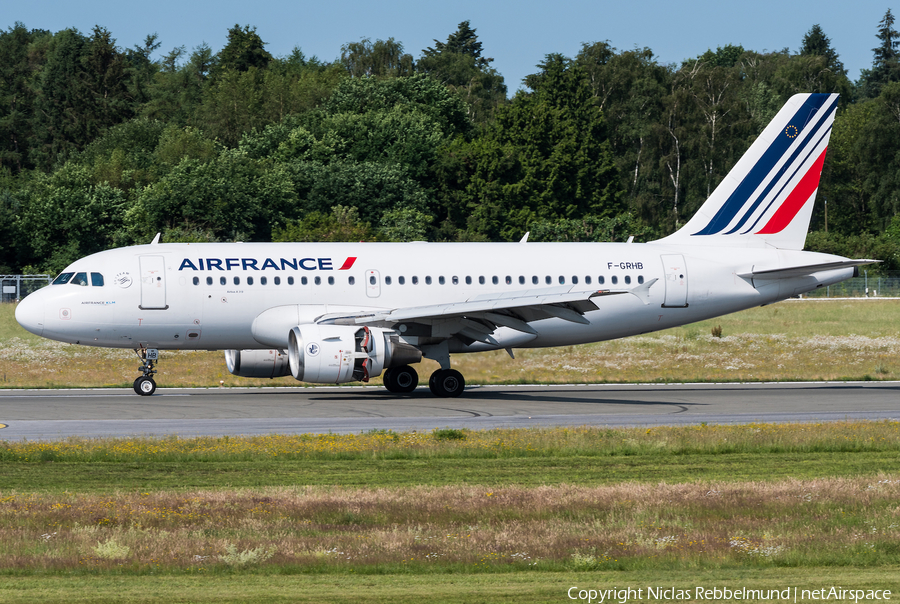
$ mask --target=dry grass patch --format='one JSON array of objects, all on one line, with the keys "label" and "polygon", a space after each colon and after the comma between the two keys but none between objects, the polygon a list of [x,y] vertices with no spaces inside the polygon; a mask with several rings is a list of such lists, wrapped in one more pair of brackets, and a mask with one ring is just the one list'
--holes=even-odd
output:
[{"label": "dry grass patch", "polygon": [[119,493],[108,495],[49,495],[5,493],[0,498],[0,567],[7,572],[122,569],[140,573],[157,569],[198,572],[241,566],[271,566],[323,572],[380,567],[426,572],[454,568],[462,570],[576,570],[761,566],[881,565],[900,562],[900,479],[885,475],[872,478],[735,483],[536,487],[418,487],[401,489],[283,488],[191,492]]}]

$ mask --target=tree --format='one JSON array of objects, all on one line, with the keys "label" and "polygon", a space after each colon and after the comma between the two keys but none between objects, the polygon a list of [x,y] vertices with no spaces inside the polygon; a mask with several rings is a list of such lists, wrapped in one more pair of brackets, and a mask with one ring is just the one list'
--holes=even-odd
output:
[{"label": "tree", "polygon": [[122,191],[106,184],[94,185],[90,184],[90,170],[70,162],[51,175],[38,174],[20,193],[16,227],[20,237],[17,246],[20,265],[40,266],[44,272],[59,272],[68,264],[86,255],[114,247],[117,235],[121,233],[124,215],[128,208],[127,196]]},{"label": "tree", "polygon": [[261,69],[267,68],[273,58],[269,52],[264,49],[265,44],[256,32],[256,28],[247,25],[242,28],[237,24],[228,30],[228,41],[218,56],[216,75],[229,70],[244,72],[252,68]]},{"label": "tree", "polygon": [[836,74],[846,76],[846,70],[843,64],[840,60],[837,52],[832,48],[830,39],[827,37],[819,24],[814,24],[810,30],[804,36],[800,52],[800,56],[820,56],[826,58],[826,68],[830,70]]},{"label": "tree", "polygon": [[371,241],[377,240],[376,234],[369,223],[362,221],[359,217],[357,208],[337,205],[332,208],[331,213],[321,212],[312,212],[299,221],[291,221],[284,227],[277,230],[273,233],[273,241],[296,242],[348,242]]},{"label": "tree", "polygon": [[864,98],[873,98],[879,95],[882,86],[889,82],[900,80],[900,60],[898,60],[898,47],[900,47],[900,33],[893,28],[895,18],[889,8],[880,22],[876,36],[880,42],[879,46],[873,49],[874,57],[873,68],[869,70],[863,70],[858,86]]},{"label": "tree", "polygon": [[664,117],[664,100],[672,75],[670,71],[657,63],[650,48],[629,50],[619,53],[607,41],[583,45],[575,60],[585,74],[594,100],[603,113],[614,158],[622,179],[622,187],[628,191],[628,203],[632,211],[652,224],[661,224],[659,213],[662,191],[667,180],[658,169],[661,161],[660,150],[668,145],[669,135],[660,127]]},{"label": "tree", "polygon": [[159,181],[141,191],[135,207],[129,211],[125,221],[135,240],[151,237],[154,233],[175,230],[181,232],[206,232],[219,239],[264,241],[270,239],[272,229],[284,224],[296,200],[287,173],[276,167],[269,170],[263,163],[249,158],[238,151],[230,150],[222,153],[210,161],[184,159]]},{"label": "tree", "polygon": [[470,23],[467,19],[459,24],[457,31],[448,36],[447,42],[443,43],[435,39],[435,46],[423,50],[423,56],[430,57],[446,54],[461,54],[474,57],[476,69],[486,69],[494,59],[482,57],[482,43],[477,39],[476,30],[470,27]]},{"label": "tree", "polygon": [[[158,35],[154,33],[146,36],[143,46],[137,46],[124,52],[130,81],[130,95],[136,104],[146,103],[149,99],[149,88],[152,82],[154,74],[159,70],[160,65],[151,59],[151,54],[162,45],[158,40]],[[183,52],[183,46],[180,51]]]},{"label": "tree", "polygon": [[108,31],[98,26],[94,28],[92,37],[87,38],[71,28],[57,33],[51,41],[46,62],[40,74],[37,85],[30,156],[35,163],[45,168],[83,148],[106,128],[130,118],[133,113],[132,100],[127,87],[126,64],[124,56],[115,46],[115,42]]},{"label": "tree", "polygon": [[6,168],[18,172],[31,166],[28,155],[35,96],[30,82],[39,66],[33,59],[31,46],[36,39],[50,37],[48,32],[34,30],[29,32],[22,23],[17,23],[6,31],[0,31],[0,168]]},{"label": "tree", "polygon": [[502,76],[489,65],[494,59],[481,57],[482,45],[468,21],[461,22],[457,31],[449,36],[446,44],[435,40],[435,47],[425,49],[416,66],[419,72],[427,74],[445,85],[467,104],[469,118],[478,123],[485,123],[492,117],[496,108],[506,100],[507,89]]},{"label": "tree", "polygon": [[234,147],[243,135],[251,130],[265,126],[267,122],[263,113],[265,91],[263,85],[264,79],[263,72],[252,66],[248,71],[226,70],[203,92],[202,100],[191,123],[203,130],[207,135],[227,146]]},{"label": "tree", "polygon": [[455,181],[453,186],[463,192],[459,195],[444,196],[442,212],[450,221],[461,214],[470,233],[491,239],[512,240],[520,238],[530,223],[536,220],[579,219],[589,214],[601,217],[615,216],[624,210],[621,182],[613,162],[604,122],[598,104],[592,99],[591,90],[580,66],[560,55],[547,55],[537,76],[529,79],[534,87],[533,93],[521,92],[508,104],[499,109],[494,124],[472,143],[455,145],[449,150],[455,157],[454,165],[443,167],[444,179]]},{"label": "tree", "polygon": [[150,87],[150,98],[141,111],[143,116],[186,126],[194,117],[202,100],[211,72],[217,64],[217,59],[208,44],[204,43],[192,50],[190,58],[184,65],[179,66],[178,61],[183,53],[183,47],[177,47],[167,54],[162,63],[162,69],[154,74],[154,79]]},{"label": "tree", "polygon": [[403,45],[391,38],[385,41],[381,40],[372,43],[370,39],[365,38],[360,41],[344,44],[341,48],[341,63],[352,78],[369,77],[397,77],[413,75],[414,63],[411,55],[404,53]]}]

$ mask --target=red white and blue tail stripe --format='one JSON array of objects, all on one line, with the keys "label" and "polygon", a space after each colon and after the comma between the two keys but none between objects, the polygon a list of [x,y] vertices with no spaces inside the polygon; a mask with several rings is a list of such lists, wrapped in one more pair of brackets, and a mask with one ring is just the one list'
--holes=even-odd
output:
[{"label": "red white and blue tail stripe", "polygon": [[838,94],[797,94],[790,99],[685,227],[663,241],[694,245],[772,247],[782,249],[803,249],[838,102]]}]

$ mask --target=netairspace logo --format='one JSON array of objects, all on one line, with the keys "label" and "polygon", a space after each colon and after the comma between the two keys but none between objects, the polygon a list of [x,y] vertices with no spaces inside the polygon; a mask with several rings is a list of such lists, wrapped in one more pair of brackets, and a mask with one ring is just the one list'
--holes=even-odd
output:
[{"label": "netairspace logo", "polygon": [[718,587],[710,588],[698,586],[686,589],[673,587],[653,586],[642,588],[621,588],[593,589],[574,586],[567,591],[568,599],[594,604],[627,604],[632,601],[674,601],[687,600],[710,601],[727,601],[758,600],[798,602],[823,601],[848,602],[873,601],[890,601],[892,594],[891,590],[868,589],[846,589],[839,586],[824,587],[816,589],[802,589],[795,587],[780,589],[756,589],[745,587],[738,588]]}]

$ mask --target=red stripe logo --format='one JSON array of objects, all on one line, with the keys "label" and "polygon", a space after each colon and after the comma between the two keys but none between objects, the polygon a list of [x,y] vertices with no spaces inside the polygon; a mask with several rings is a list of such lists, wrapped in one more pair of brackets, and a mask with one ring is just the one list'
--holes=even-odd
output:
[{"label": "red stripe logo", "polygon": [[803,206],[810,198],[818,187],[827,147],[774,214],[769,221],[757,234],[775,234],[780,232],[788,226]]},{"label": "red stripe logo", "polygon": [[349,270],[353,265],[357,259],[357,257],[348,257],[343,264],[338,270]]}]

